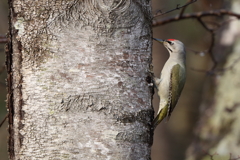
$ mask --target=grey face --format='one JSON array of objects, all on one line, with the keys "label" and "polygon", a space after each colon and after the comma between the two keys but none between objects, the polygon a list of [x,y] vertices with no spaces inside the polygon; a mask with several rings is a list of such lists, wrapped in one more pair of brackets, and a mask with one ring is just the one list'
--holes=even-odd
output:
[{"label": "grey face", "polygon": [[181,42],[177,40],[172,40],[172,39],[170,40],[164,40],[163,44],[165,47],[169,52],[170,53],[182,53],[186,52],[184,50],[184,44]]}]

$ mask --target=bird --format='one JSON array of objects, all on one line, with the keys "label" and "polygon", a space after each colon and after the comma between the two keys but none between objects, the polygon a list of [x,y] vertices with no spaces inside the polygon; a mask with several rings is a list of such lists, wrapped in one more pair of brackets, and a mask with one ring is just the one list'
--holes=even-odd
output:
[{"label": "bird", "polygon": [[166,117],[168,121],[177,103],[185,84],[186,78],[186,53],[184,45],[181,41],[174,39],[167,39],[165,40],[154,38],[153,39],[162,44],[168,50],[169,54],[170,55],[163,68],[160,75],[160,78],[154,77],[153,78],[153,83],[155,87],[157,90],[158,96],[160,97],[159,108],[156,116],[153,121],[153,129],[155,129],[160,122]]}]

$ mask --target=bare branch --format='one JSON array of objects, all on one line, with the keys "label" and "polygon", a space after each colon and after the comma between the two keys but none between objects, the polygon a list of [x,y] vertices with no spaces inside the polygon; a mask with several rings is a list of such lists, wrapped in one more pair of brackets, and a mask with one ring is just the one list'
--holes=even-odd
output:
[{"label": "bare branch", "polygon": [[213,71],[217,66],[218,62],[217,62],[213,53],[213,49],[215,42],[215,33],[213,29],[208,28],[206,24],[202,21],[201,17],[197,19],[202,26],[209,32],[210,32],[211,36],[211,42],[210,46],[208,50],[208,52],[213,62],[213,65],[211,70]]},{"label": "bare branch", "polygon": [[1,127],[8,117],[8,113],[1,122],[0,125],[0,129]]},{"label": "bare branch", "polygon": [[217,60],[216,60],[213,52],[213,48],[215,43],[215,34],[213,30],[210,31],[211,35],[211,43],[209,49],[209,53],[211,58],[213,62],[213,65],[211,70],[213,71],[217,66],[218,64]]},{"label": "bare branch", "polygon": [[[214,46],[215,42],[215,31],[220,28],[221,25],[214,22],[210,22],[213,24],[214,23],[216,27],[211,28],[207,26],[207,23],[209,22],[205,22],[201,19],[204,17],[209,16],[217,16],[217,17],[226,15],[231,16],[233,16],[239,19],[240,19],[240,14],[239,14],[226,10],[223,9],[214,11],[200,12],[188,14],[183,14],[184,10],[184,8],[183,8],[179,15],[172,17],[167,18],[153,21],[153,27],[161,25],[168,23],[174,22],[180,20],[193,18],[197,20],[203,27],[206,30],[211,34],[211,43],[208,50],[207,51],[209,54],[213,63],[213,64],[212,68],[208,71],[199,70],[193,69],[193,70],[202,72],[206,72],[209,74],[215,74],[218,70],[216,69],[218,64],[218,62],[215,57],[213,51]],[[191,1],[186,4],[190,4],[192,3],[196,1]],[[181,7],[186,7],[187,5],[183,6]],[[166,12],[163,14],[168,13],[170,12]],[[178,6],[177,7],[178,9]]]},{"label": "bare branch", "polygon": [[189,68],[192,70],[198,72],[204,73],[211,76],[216,75],[216,72],[211,70],[206,70],[193,68]]},{"label": "bare branch", "polygon": [[225,15],[237,17],[239,20],[240,18],[240,14],[235,13],[227,10],[221,9],[222,10],[209,11],[203,12],[191,13],[183,14],[180,18],[179,15],[171,17],[165,18],[166,19],[153,20],[152,26],[155,27],[160,26],[158,25],[162,25],[173,22],[180,20],[187,19],[191,19],[195,18],[196,19],[208,16],[223,16]]},{"label": "bare branch", "polygon": [[204,21],[205,24],[209,24],[213,26],[215,26],[215,30],[217,30],[219,28],[223,25],[223,23],[219,24],[221,23],[210,21]]},{"label": "bare branch", "polygon": [[[186,5],[185,8],[184,6],[179,14],[179,17],[181,17],[185,11],[185,10],[187,7]],[[192,4],[194,0],[188,0],[188,3],[192,2]]]},{"label": "bare branch", "polygon": [[176,10],[178,10],[182,8],[184,8],[189,5],[197,1],[198,0],[193,0],[189,2],[182,6],[181,7],[178,3],[175,9],[172,9],[168,11],[158,14],[160,13],[158,13],[153,16],[153,18],[164,15],[165,14],[172,12]]},{"label": "bare branch", "polygon": [[210,30],[207,26],[202,20],[200,16],[198,19],[197,17],[198,22],[208,31]]}]

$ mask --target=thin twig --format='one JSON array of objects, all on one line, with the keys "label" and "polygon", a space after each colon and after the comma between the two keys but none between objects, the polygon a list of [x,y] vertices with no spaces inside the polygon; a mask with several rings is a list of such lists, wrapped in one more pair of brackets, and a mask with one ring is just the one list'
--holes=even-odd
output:
[{"label": "thin twig", "polygon": [[209,70],[199,69],[193,68],[189,68],[192,70],[198,72],[204,73],[208,75],[211,75],[212,76],[217,74],[216,71]]},{"label": "thin twig", "polygon": [[211,36],[211,42],[210,46],[208,50],[208,52],[212,60],[213,64],[212,68],[211,69],[212,71],[216,68],[218,63],[216,59],[215,58],[213,51],[213,49],[215,42],[215,33],[213,29],[211,29],[208,27],[207,26],[202,20],[201,17],[197,19],[202,26],[209,32],[210,32]]},{"label": "thin twig", "polygon": [[179,6],[179,3],[176,7],[176,8],[170,10],[159,14],[159,13],[156,14],[152,17],[155,18],[159,16],[161,16],[168,13],[172,12],[176,10],[178,10],[182,8],[184,8],[189,5],[197,1],[198,0],[193,0],[187,3],[182,6]]},{"label": "thin twig", "polygon": [[213,65],[211,70],[214,71],[212,70],[216,69],[217,65],[218,65],[218,61],[216,60],[213,52],[213,48],[215,43],[215,34],[213,30],[210,31],[211,35],[211,43],[209,49],[209,53],[211,58],[213,62]]},{"label": "thin twig", "polygon": [[[192,19],[197,19],[198,21],[204,28],[206,30],[211,34],[211,43],[209,47],[208,52],[210,56],[213,63],[213,65],[210,71],[203,71],[211,74],[215,74],[214,73],[217,67],[218,63],[214,55],[213,50],[215,43],[215,31],[220,28],[220,25],[218,24],[217,23],[216,27],[211,28],[207,26],[206,22],[203,21],[202,18],[208,16],[225,16],[223,15],[233,16],[239,19],[240,19],[240,14],[239,14],[226,10],[223,9],[214,11],[201,12],[188,14],[183,14],[184,10],[184,8],[183,8],[182,12],[178,15],[173,17],[165,18],[166,19],[157,20],[153,21],[153,27],[180,20],[194,18]],[[192,2],[188,2],[187,4],[195,2],[196,1],[190,1]],[[204,70],[196,70],[201,72]],[[167,13],[169,12],[164,12]],[[187,6],[183,6],[185,7]]]},{"label": "thin twig", "polygon": [[210,30],[207,26],[202,20],[200,16],[198,19],[197,17],[198,22],[208,31]]},{"label": "thin twig", "polygon": [[194,19],[194,18],[196,19],[208,16],[221,16],[225,15],[237,17],[239,20],[240,18],[240,14],[235,13],[227,10],[221,9],[222,10],[208,11],[204,12],[190,13],[183,14],[180,18],[179,15],[171,17],[170,17],[163,19],[154,20],[152,24],[153,27],[158,27],[156,26],[162,25],[173,22],[180,20],[187,19]]},{"label": "thin twig", "polygon": [[1,122],[0,125],[0,129],[1,127],[6,120],[8,116],[8,113]]},{"label": "thin twig", "polygon": [[[179,17],[181,17],[184,13],[187,7],[186,5],[185,7],[183,7],[179,14]],[[195,0],[188,0],[187,4],[188,3],[193,2]]]}]

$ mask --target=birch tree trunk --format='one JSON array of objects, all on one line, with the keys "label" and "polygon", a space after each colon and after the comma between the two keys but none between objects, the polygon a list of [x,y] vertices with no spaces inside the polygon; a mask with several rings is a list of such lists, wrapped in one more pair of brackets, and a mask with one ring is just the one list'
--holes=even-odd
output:
[{"label": "birch tree trunk", "polygon": [[63,0],[47,1],[48,0],[35,1],[9,0],[10,14],[10,22],[9,41],[7,52],[8,92],[9,126],[9,149],[10,159],[82,159],[87,160],[126,159],[150,159],[150,148],[152,141],[151,123],[153,115],[153,111],[151,102],[152,96],[152,87],[148,86],[149,80],[148,69],[151,63],[151,51],[152,41],[150,0]]},{"label": "birch tree trunk", "polygon": [[[215,48],[215,55],[216,59],[220,62],[226,62],[223,68],[225,68],[221,73],[223,74],[218,74],[209,78],[208,84],[206,85],[204,93],[204,98],[201,107],[201,117],[195,133],[196,134],[196,138],[189,148],[187,154],[187,160],[213,159],[215,160],[222,159],[231,160],[235,159],[239,159],[240,153],[240,109],[240,84],[239,86],[240,78],[240,62],[239,64],[240,56],[240,49],[239,45],[240,41],[240,32],[239,30],[240,24],[239,20],[229,21],[229,26],[223,30],[219,41],[219,45]],[[224,1],[229,4],[231,2],[231,8],[234,12],[239,13],[240,2],[237,0],[231,1]]]}]

